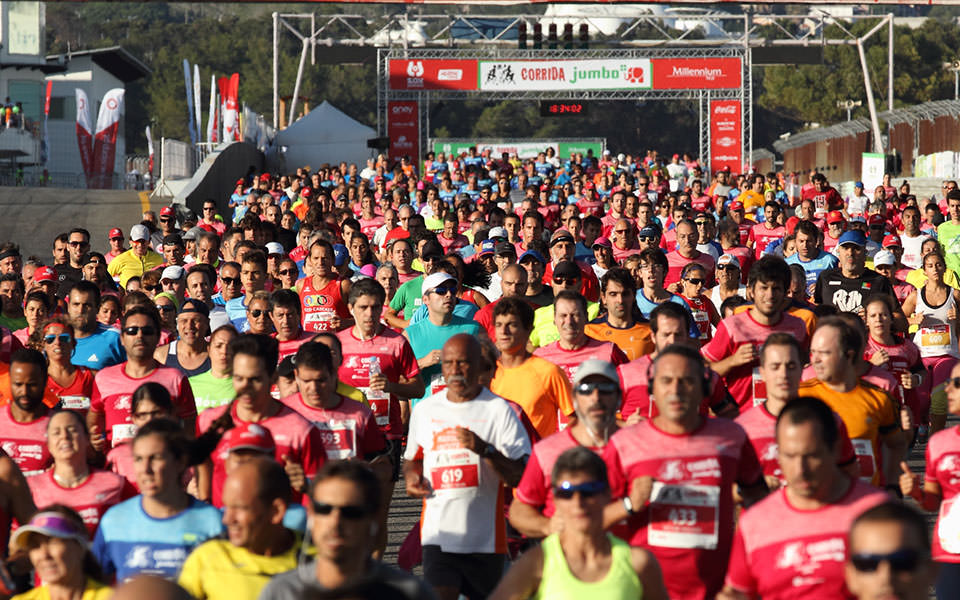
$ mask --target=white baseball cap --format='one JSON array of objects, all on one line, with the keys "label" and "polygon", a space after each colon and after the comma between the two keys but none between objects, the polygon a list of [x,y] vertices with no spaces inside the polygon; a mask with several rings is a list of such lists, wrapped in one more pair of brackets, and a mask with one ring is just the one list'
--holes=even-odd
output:
[{"label": "white baseball cap", "polygon": [[873,260],[874,266],[893,266],[896,262],[895,254],[888,250],[880,250],[875,255]]},{"label": "white baseball cap", "polygon": [[266,245],[266,250],[268,255],[273,254],[277,254],[284,255],[285,253],[283,247],[280,243],[276,242],[268,242]]},{"label": "white baseball cap", "polygon": [[136,224],[131,228],[130,237],[131,241],[148,241],[150,238],[150,233],[148,228],[144,225],[140,224]]},{"label": "white baseball cap", "polygon": [[436,272],[424,278],[421,288],[422,295],[425,295],[447,281],[452,281],[456,282],[456,278],[445,272]]},{"label": "white baseball cap", "polygon": [[185,271],[182,266],[172,265],[167,267],[162,271],[160,280],[180,281],[185,275]]}]

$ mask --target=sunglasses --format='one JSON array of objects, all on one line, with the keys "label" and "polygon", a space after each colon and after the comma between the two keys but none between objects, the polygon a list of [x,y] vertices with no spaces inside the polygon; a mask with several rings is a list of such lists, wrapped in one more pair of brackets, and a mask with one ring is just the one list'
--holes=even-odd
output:
[{"label": "sunglasses", "polygon": [[154,284],[156,285],[151,285],[143,286],[146,290],[150,291],[157,292],[162,290],[162,286],[159,284]]},{"label": "sunglasses", "polygon": [[686,281],[694,285],[703,285],[705,281],[704,279],[698,278],[689,278],[684,281]]},{"label": "sunglasses", "polygon": [[656,240],[656,238],[651,236],[642,236],[638,237],[638,240],[643,242],[654,241]]},{"label": "sunglasses", "polygon": [[45,335],[43,339],[45,344],[52,344],[56,340],[63,344],[67,344],[71,343],[72,339],[72,335],[68,333],[62,333],[57,335],[51,334]]},{"label": "sunglasses", "polygon": [[259,318],[268,311],[266,311],[262,309],[256,309],[248,311],[253,318]]},{"label": "sunglasses", "polygon": [[960,388],[960,377],[953,377],[946,380],[945,385],[947,387]]},{"label": "sunglasses", "polygon": [[324,516],[329,515],[336,509],[339,511],[343,518],[350,520],[359,520],[369,516],[370,512],[367,507],[360,505],[333,505],[326,503],[312,500],[312,507],[315,514]]},{"label": "sunglasses", "polygon": [[151,336],[156,334],[157,330],[152,326],[143,326],[141,327],[135,326],[124,327],[122,331],[124,335],[135,336],[141,333],[145,336]]},{"label": "sunglasses", "polygon": [[590,394],[595,390],[603,394],[615,393],[620,388],[617,384],[610,382],[584,382],[579,384],[575,388],[575,392],[586,395]]},{"label": "sunglasses", "polygon": [[115,238],[110,238],[110,241],[121,241],[121,242],[125,239],[122,237],[113,237]]},{"label": "sunglasses", "polygon": [[433,289],[432,293],[443,296],[444,295],[451,294],[451,295],[456,293],[456,288],[454,287],[441,286]]},{"label": "sunglasses", "polygon": [[78,241],[69,241],[68,244],[73,247],[84,247],[89,245],[89,243],[88,242]]},{"label": "sunglasses", "polygon": [[554,283],[560,285],[573,285],[578,282],[578,278],[555,277],[553,280]]},{"label": "sunglasses", "polygon": [[296,274],[298,274],[298,271],[294,269],[286,269],[284,270],[279,270],[278,273],[279,275],[288,276]]},{"label": "sunglasses", "polygon": [[887,562],[891,570],[897,572],[912,572],[917,568],[921,561],[921,556],[918,551],[910,549],[901,549],[887,554],[880,554],[860,553],[852,555],[850,560],[856,570],[861,572],[868,573],[875,572],[882,562]]},{"label": "sunglasses", "polygon": [[555,498],[567,500],[572,498],[578,491],[583,499],[591,498],[608,490],[608,483],[600,481],[594,481],[577,484],[572,484],[568,481],[564,481],[553,487],[553,493]]},{"label": "sunglasses", "polygon": [[156,307],[158,311],[165,313],[171,312],[175,312],[176,308],[172,305],[157,305]]},{"label": "sunglasses", "polygon": [[242,282],[241,281],[239,277],[231,278],[225,277],[221,277],[221,280],[227,285],[238,285]]},{"label": "sunglasses", "polygon": [[172,220],[170,217],[161,217],[160,216],[159,221],[164,222],[168,222]]}]

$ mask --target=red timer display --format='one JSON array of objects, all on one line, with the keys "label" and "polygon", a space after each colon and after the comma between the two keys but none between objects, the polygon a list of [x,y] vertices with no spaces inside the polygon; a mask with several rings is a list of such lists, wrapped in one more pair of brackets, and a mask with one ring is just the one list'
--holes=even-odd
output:
[{"label": "red timer display", "polygon": [[587,104],[582,102],[540,101],[540,112],[542,117],[548,117],[585,116],[587,112]]}]

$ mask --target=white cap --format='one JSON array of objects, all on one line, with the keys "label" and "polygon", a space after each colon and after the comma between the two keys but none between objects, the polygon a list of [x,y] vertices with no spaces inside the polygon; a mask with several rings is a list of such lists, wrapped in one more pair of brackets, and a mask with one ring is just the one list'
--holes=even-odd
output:
[{"label": "white cap", "polygon": [[424,278],[421,288],[422,295],[426,295],[426,294],[447,281],[457,281],[454,277],[445,272],[436,272]]},{"label": "white cap", "polygon": [[888,250],[880,250],[875,255],[873,260],[874,266],[893,266],[896,262],[895,254]]},{"label": "white cap", "polygon": [[498,238],[502,238],[506,239],[508,236],[505,228],[499,226],[491,228],[488,232],[488,239]]},{"label": "white cap", "polygon": [[586,378],[593,375],[599,375],[604,377],[615,383],[619,384],[620,382],[616,369],[612,363],[597,359],[588,359],[581,363],[574,375],[572,383],[576,385]]},{"label": "white cap", "polygon": [[185,271],[182,266],[172,265],[167,267],[162,271],[160,280],[180,281],[185,276]]},{"label": "white cap", "polygon": [[149,230],[146,226],[141,224],[137,224],[131,228],[130,237],[131,241],[148,241],[150,238],[150,234]]},{"label": "white cap", "polygon": [[603,151],[603,154],[608,156],[609,154],[610,156],[611,152],[609,149],[607,149]]},{"label": "white cap", "polygon": [[266,250],[268,255],[273,254],[277,254],[284,255],[285,253],[283,247],[280,243],[276,242],[268,242],[266,245]]}]

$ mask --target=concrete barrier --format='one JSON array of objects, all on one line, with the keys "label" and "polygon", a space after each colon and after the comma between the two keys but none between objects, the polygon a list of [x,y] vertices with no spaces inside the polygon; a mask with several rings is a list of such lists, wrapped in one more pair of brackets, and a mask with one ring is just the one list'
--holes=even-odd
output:
[{"label": "concrete barrier", "polygon": [[109,249],[107,234],[112,227],[120,227],[128,239],[130,227],[140,221],[145,205],[149,206],[145,193],[123,190],[100,190],[18,187],[0,187],[0,241],[13,241],[20,245],[23,256],[35,255],[41,258],[45,264],[52,264],[52,243],[57,234],[66,232],[75,227],[86,228],[91,234],[91,250],[103,252]]}]

